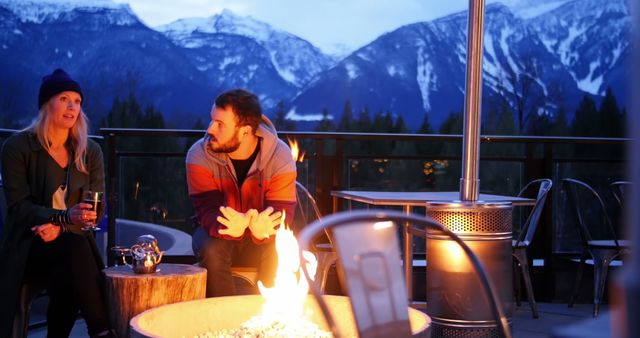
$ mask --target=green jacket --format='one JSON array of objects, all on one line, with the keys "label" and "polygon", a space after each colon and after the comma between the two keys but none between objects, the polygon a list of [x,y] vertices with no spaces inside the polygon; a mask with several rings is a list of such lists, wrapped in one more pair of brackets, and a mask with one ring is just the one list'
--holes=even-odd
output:
[{"label": "green jacket", "polygon": [[[3,188],[7,203],[7,213],[0,243],[0,337],[10,337],[12,325],[29,250],[34,235],[30,228],[36,225],[47,223],[56,210],[52,208],[52,195],[65,180],[65,172],[40,144],[35,134],[29,131],[22,131],[5,140],[2,150],[1,167]],[[68,192],[65,204],[70,207],[78,203],[84,190],[104,191],[104,167],[102,151],[95,141],[89,140],[87,150],[86,163],[89,174],[80,173],[73,164],[69,166],[69,180],[67,184]],[[102,269],[102,265],[92,234],[85,233],[96,255],[96,260]]]}]

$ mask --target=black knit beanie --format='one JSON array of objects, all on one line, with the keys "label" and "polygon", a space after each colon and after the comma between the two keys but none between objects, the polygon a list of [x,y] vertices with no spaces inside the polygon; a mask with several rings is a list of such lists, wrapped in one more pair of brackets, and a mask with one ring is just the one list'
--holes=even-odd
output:
[{"label": "black knit beanie", "polygon": [[64,91],[73,91],[78,93],[83,100],[83,95],[79,84],[75,81],[62,69],[59,68],[54,70],[52,74],[44,76],[39,90],[38,103],[38,107],[41,108],[43,104],[47,102],[50,98]]}]

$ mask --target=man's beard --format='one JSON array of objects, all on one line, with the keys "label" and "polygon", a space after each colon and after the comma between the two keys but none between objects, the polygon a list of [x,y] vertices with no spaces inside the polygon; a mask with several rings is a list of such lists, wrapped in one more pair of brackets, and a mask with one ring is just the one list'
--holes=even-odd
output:
[{"label": "man's beard", "polygon": [[240,145],[238,128],[237,127],[234,133],[230,140],[223,144],[220,144],[216,146],[211,142],[211,136],[209,136],[209,140],[207,143],[207,149],[213,152],[218,153],[230,153],[236,151]]}]

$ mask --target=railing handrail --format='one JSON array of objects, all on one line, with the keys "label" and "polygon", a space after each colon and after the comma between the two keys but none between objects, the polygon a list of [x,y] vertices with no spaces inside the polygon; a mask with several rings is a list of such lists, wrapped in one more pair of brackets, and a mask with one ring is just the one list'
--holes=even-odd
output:
[{"label": "railing handrail", "polygon": [[[445,141],[462,141],[462,134],[418,134],[396,133],[370,133],[336,132],[296,131],[278,131],[279,137],[298,136],[308,139],[356,140],[389,140],[390,136],[396,141],[414,141],[422,139],[437,139]],[[563,136],[527,136],[505,135],[481,135],[481,142],[510,143],[538,143],[569,144],[619,144],[627,142],[632,138],[585,137]],[[137,137],[143,136],[150,137],[164,137],[168,136],[189,137],[195,137],[204,135],[205,130],[184,129],[155,129],[133,128],[101,128],[99,132],[103,135],[109,134],[114,136]]]},{"label": "railing handrail", "polygon": [[[0,138],[5,138],[9,137],[14,134],[19,132],[23,130],[21,129],[16,129],[0,128]],[[97,139],[102,140],[104,136],[100,135],[89,135],[89,137],[93,139]]]},{"label": "railing handrail", "polygon": [[[428,140],[435,139],[445,141],[462,141],[462,134],[417,134],[395,133],[369,133],[335,132],[297,131],[278,131],[280,137],[297,136],[307,139],[357,140],[387,140],[391,137],[397,141],[414,141],[422,139]],[[481,141],[491,143],[506,143],[575,144],[621,144],[631,141],[631,138],[584,137],[566,136],[526,136],[504,135],[481,135]],[[99,135],[89,135],[93,138],[101,139],[106,135],[129,137],[165,137],[169,136],[186,137],[198,137],[204,134],[206,130],[180,129],[156,129],[134,128],[100,128]],[[20,131],[19,129],[0,128],[0,138],[8,137]]]}]

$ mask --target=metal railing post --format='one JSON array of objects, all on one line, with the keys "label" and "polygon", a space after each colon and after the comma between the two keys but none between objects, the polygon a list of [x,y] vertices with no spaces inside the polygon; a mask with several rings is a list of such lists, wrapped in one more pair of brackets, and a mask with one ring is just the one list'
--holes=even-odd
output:
[{"label": "metal railing post", "polygon": [[114,257],[110,253],[110,248],[115,247],[116,229],[116,221],[118,205],[117,190],[119,178],[117,174],[118,170],[117,159],[117,139],[115,134],[110,132],[103,135],[106,139],[107,151],[107,184],[106,188],[107,202],[107,219],[108,223],[107,240],[107,262],[108,266],[114,265]]}]

